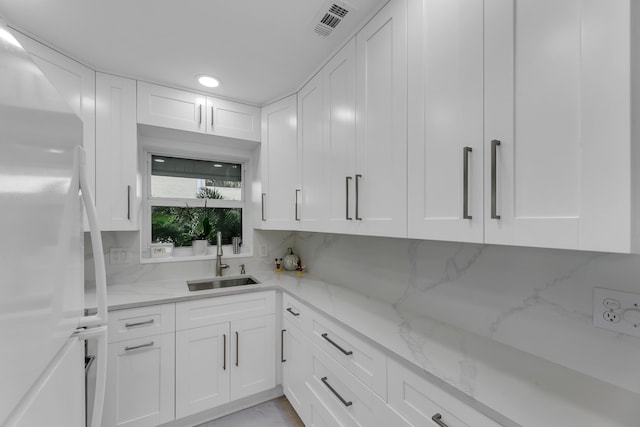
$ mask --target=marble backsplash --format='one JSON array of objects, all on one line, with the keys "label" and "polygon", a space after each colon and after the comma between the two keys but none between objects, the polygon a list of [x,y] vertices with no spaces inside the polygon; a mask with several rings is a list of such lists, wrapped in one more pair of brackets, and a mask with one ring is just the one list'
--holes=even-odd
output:
[{"label": "marble backsplash", "polygon": [[[530,248],[300,232],[254,231],[254,256],[224,260],[230,265],[229,274],[238,274],[240,264],[244,263],[248,274],[273,269],[273,258],[284,256],[287,247],[293,247],[310,275],[320,280],[350,289],[391,305],[404,322],[400,332],[410,336],[412,326],[433,319],[528,353],[636,393],[640,393],[640,339],[597,328],[592,325],[593,287],[603,287],[640,293],[640,256]],[[108,285],[213,276],[214,264],[213,260],[149,264],[140,264],[139,232],[104,232],[103,236],[106,260],[110,248],[130,248],[130,263],[106,266]],[[90,245],[85,242],[87,286],[92,286],[93,262]],[[257,256],[260,247],[267,249],[267,256]]]}]

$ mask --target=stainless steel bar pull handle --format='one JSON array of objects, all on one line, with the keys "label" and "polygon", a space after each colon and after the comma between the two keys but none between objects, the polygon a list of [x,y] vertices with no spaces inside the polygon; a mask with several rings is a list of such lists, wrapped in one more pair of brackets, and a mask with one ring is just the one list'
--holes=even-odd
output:
[{"label": "stainless steel bar pull handle", "polygon": [[130,323],[126,323],[125,326],[127,328],[141,326],[145,325],[152,324],[154,323],[154,319],[150,319],[150,320],[140,322]]},{"label": "stainless steel bar pull handle", "polygon": [[282,363],[286,362],[286,359],[284,357],[284,334],[286,331],[286,329],[282,329],[284,330],[281,330],[281,361]]},{"label": "stainless steel bar pull handle", "polygon": [[492,140],[491,143],[491,219],[501,219],[500,215],[497,215],[497,155],[497,147],[501,145],[501,142],[498,140]]},{"label": "stainless steel bar pull handle", "polygon": [[432,417],[432,421],[441,427],[448,427],[448,425],[441,420],[442,416],[441,414],[437,413]]},{"label": "stainless steel bar pull handle", "polygon": [[469,155],[472,151],[472,147],[464,147],[463,150],[463,219],[472,219],[472,217],[469,213],[469,172]]},{"label": "stainless steel bar pull handle", "polygon": [[211,110],[211,127],[213,130],[214,124],[214,108],[212,105]]},{"label": "stainless steel bar pull handle", "polygon": [[202,104],[199,104],[199,125],[203,124],[202,123]]},{"label": "stainless steel bar pull handle", "polygon": [[301,314],[299,313],[294,312],[292,308],[290,307],[285,310],[287,311],[294,316],[298,316]]},{"label": "stainless steel bar pull handle", "polygon": [[266,193],[262,193],[261,206],[261,217],[262,221],[266,221],[265,214],[265,203]]},{"label": "stainless steel bar pull handle", "polygon": [[353,177],[347,176],[346,177],[346,198],[345,202],[346,206],[346,215],[345,219],[347,220],[351,220],[353,219],[349,214],[349,183],[352,178]]},{"label": "stainless steel bar pull handle", "polygon": [[226,370],[226,352],[227,354],[226,347],[226,334],[223,334],[223,370]]},{"label": "stainless steel bar pull handle", "polygon": [[353,353],[352,351],[348,351],[344,349],[339,345],[329,338],[327,333],[323,333],[321,336],[335,347],[340,350],[343,354],[348,355],[352,355]]},{"label": "stainless steel bar pull handle", "polygon": [[320,379],[330,391],[341,401],[343,405],[347,407],[353,405],[352,401],[348,401],[343,398],[328,382],[327,376]]},{"label": "stainless steel bar pull handle", "polygon": [[154,341],[152,341],[144,344],[133,346],[129,346],[125,347],[125,351],[129,351],[147,347],[151,347],[154,345]]},{"label": "stainless steel bar pull handle", "polygon": [[299,208],[298,204],[299,202],[299,198],[298,196],[301,191],[300,189],[296,189],[295,192],[295,219],[296,221],[300,221],[299,212]]},{"label": "stainless steel bar pull handle", "polygon": [[131,220],[131,185],[128,185],[127,188],[127,219],[130,220]]},{"label": "stainless steel bar pull handle", "polygon": [[356,174],[355,177],[355,190],[356,194],[355,213],[355,219],[358,220],[362,220],[362,219],[359,215],[359,181],[362,176],[361,174]]},{"label": "stainless steel bar pull handle", "polygon": [[236,330],[235,334],[236,336],[236,357],[235,366],[238,367],[239,365],[239,334]]}]

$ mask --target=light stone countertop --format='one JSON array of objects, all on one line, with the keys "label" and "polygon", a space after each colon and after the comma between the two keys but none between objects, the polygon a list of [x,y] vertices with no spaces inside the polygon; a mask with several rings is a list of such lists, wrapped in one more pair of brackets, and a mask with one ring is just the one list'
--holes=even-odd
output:
[{"label": "light stone countertop", "polygon": [[[387,304],[345,288],[318,280],[309,275],[297,276],[292,273],[263,272],[250,275],[259,280],[262,284],[207,291],[189,292],[185,280],[170,280],[108,286],[108,305],[111,310],[272,289],[284,291],[328,315],[377,343],[399,360],[410,363],[413,370],[419,371],[457,397],[505,426],[624,426],[636,426],[640,417],[640,396],[634,393],[505,345],[424,316],[409,317]],[[88,290],[86,297],[86,308],[95,308],[95,294]],[[603,402],[618,402],[614,409]]]}]

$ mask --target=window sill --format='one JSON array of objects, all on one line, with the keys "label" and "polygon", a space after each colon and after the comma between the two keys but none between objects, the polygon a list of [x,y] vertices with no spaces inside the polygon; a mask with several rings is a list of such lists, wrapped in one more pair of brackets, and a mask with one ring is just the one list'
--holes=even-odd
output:
[{"label": "window sill", "polygon": [[[148,258],[141,258],[140,263],[144,264],[169,263],[176,262],[201,261],[210,260],[216,260],[216,254],[206,254],[208,255],[194,256],[172,256],[168,257]],[[238,254],[229,254],[225,253],[222,257],[223,260],[232,259],[236,259],[249,258],[253,256],[253,254],[250,250],[250,252],[245,252]]]}]

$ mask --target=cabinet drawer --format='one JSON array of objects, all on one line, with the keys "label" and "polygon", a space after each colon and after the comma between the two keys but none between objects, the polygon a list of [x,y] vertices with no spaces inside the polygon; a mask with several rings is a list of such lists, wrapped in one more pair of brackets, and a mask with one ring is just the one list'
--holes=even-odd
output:
[{"label": "cabinet drawer", "polygon": [[113,311],[109,313],[108,328],[109,342],[115,342],[133,339],[175,331],[175,305],[174,303]]},{"label": "cabinet drawer", "polygon": [[382,398],[386,400],[386,389],[387,385],[386,370],[386,357],[385,353],[347,329],[319,314],[314,312],[311,323],[311,337],[313,342],[328,353],[357,378],[373,390]]},{"label": "cabinet drawer", "polygon": [[389,359],[388,364],[388,397],[389,405],[410,423],[414,427],[432,427],[436,424],[431,418],[440,414],[442,423],[450,427],[496,427],[500,425],[427,380],[419,376],[393,360]]},{"label": "cabinet drawer", "polygon": [[386,406],[385,402],[360,381],[351,374],[335,360],[322,350],[314,345],[312,361],[312,372],[311,377],[308,381],[308,386],[311,391],[311,399],[318,399],[344,426],[389,426],[393,425],[389,417],[391,413]]},{"label": "cabinet drawer", "polygon": [[311,316],[311,309],[286,293],[283,293],[282,312],[283,321],[287,321],[292,325],[294,325],[307,334],[310,330]]},{"label": "cabinet drawer", "polygon": [[244,294],[209,298],[176,303],[176,330],[182,330],[210,325],[269,314],[275,314],[275,291],[264,291]]}]

